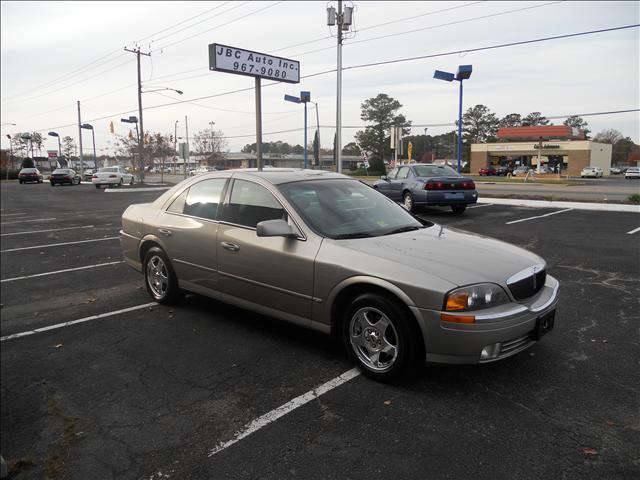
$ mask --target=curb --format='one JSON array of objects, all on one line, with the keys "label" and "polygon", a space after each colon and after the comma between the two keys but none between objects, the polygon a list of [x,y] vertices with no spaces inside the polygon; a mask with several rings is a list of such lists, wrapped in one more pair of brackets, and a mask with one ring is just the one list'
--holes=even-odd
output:
[{"label": "curb", "polygon": [[640,205],[612,204],[593,203],[581,202],[553,201],[518,199],[495,198],[489,197],[478,198],[478,203],[503,205],[522,206],[540,208],[569,208],[577,210],[604,211],[640,213]]}]

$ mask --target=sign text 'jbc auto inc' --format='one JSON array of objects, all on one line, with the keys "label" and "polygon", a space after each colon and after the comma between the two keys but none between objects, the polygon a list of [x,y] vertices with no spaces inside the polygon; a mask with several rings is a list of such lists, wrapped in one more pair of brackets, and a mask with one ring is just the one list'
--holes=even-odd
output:
[{"label": "sign text 'jbc auto inc'", "polygon": [[210,70],[215,70],[255,77],[260,77],[283,82],[294,83],[299,83],[300,79],[300,63],[297,61],[228,46],[214,43],[209,45],[209,66]]}]

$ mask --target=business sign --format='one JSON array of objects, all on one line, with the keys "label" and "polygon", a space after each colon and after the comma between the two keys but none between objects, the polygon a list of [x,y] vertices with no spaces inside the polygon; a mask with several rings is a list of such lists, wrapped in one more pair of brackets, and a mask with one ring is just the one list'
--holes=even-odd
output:
[{"label": "business sign", "polygon": [[298,61],[219,44],[214,43],[209,45],[209,69],[248,76],[264,78],[289,83],[300,83],[300,64]]},{"label": "business sign", "polygon": [[56,150],[47,150],[48,159],[49,158],[58,158],[58,151]]},{"label": "business sign", "polygon": [[[543,144],[542,147],[542,149],[560,149],[560,145],[556,144]],[[534,149],[538,149],[540,147],[537,144],[533,146]]]}]

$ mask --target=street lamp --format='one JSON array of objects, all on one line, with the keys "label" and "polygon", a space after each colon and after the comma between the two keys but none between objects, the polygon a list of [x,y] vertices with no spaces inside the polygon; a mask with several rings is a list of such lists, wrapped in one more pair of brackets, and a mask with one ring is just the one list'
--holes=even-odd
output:
[{"label": "street lamp", "polygon": [[93,147],[94,157],[94,173],[98,171],[97,163],[97,159],[95,141],[95,135],[93,126],[87,123],[80,125],[81,129],[87,129],[91,130],[92,134]]},{"label": "street lamp", "polygon": [[214,144],[214,131],[213,127],[215,124],[215,122],[211,121],[209,123],[211,130],[211,150],[212,160],[213,162]]},{"label": "street lamp", "polygon": [[295,103],[304,103],[304,169],[307,169],[307,107],[307,103],[310,102],[310,91],[300,91],[300,97],[297,97],[289,95],[284,95],[284,100]]},{"label": "street lamp", "polygon": [[[129,116],[128,119],[122,118],[121,117],[121,122],[124,123],[133,123],[135,124],[136,132],[136,137],[139,143],[140,141],[140,134],[138,128],[138,118],[135,116]],[[142,156],[143,155],[139,155],[139,162],[141,170],[140,178],[141,183],[142,183],[144,172],[143,174],[144,166]],[[140,147],[138,151],[141,151]]]},{"label": "street lamp", "polygon": [[460,82],[459,105],[458,125],[457,158],[457,170],[459,174],[461,171],[461,158],[462,136],[462,111],[463,89],[463,80],[469,79],[472,72],[472,65],[460,65],[456,74],[438,70],[435,70],[433,78],[449,82],[456,80]]},{"label": "street lamp", "polygon": [[53,137],[57,137],[58,141],[59,149],[59,153],[58,157],[60,158],[62,157],[61,152],[61,148],[60,137],[58,133],[54,132],[49,132],[48,135]]}]

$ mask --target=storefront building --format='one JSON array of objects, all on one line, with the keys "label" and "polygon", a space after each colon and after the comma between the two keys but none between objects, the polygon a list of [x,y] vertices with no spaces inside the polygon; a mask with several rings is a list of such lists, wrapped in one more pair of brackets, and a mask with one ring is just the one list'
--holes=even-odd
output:
[{"label": "storefront building", "polygon": [[509,166],[514,167],[522,165],[537,168],[539,157],[541,165],[546,166],[552,171],[557,172],[559,167],[562,174],[572,176],[579,176],[582,169],[588,166],[596,166],[602,168],[604,175],[609,175],[610,171],[612,154],[612,145],[599,143],[584,139],[584,134],[576,129],[565,126],[536,126],[534,127],[523,127],[503,128],[499,130],[498,136],[503,142],[476,144],[471,144],[471,156],[470,173],[477,173],[480,168],[485,168],[489,166]]}]

